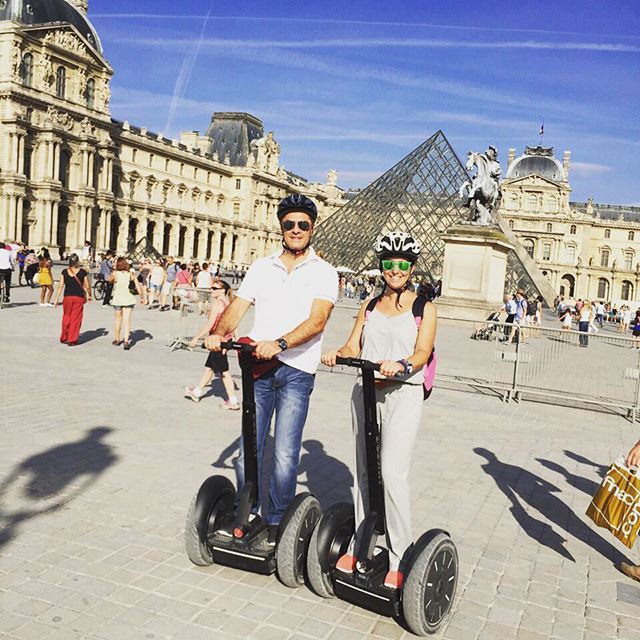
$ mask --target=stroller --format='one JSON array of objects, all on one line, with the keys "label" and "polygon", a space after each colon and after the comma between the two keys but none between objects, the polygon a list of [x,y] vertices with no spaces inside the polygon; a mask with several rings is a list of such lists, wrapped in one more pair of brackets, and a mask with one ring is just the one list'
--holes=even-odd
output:
[{"label": "stroller", "polygon": [[[498,326],[494,324],[484,324],[475,329],[471,336],[471,339],[478,340],[492,340],[493,334],[499,330]],[[485,322],[488,323],[496,322],[499,320],[500,312],[499,311],[495,311],[488,316]]]}]

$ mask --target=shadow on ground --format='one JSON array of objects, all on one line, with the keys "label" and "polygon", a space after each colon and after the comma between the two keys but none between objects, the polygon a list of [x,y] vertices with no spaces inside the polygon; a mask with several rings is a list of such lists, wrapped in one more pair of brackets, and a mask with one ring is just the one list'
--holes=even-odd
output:
[{"label": "shadow on ground", "polygon": [[0,484],[0,548],[17,536],[19,524],[34,517],[56,512],[64,507],[94,484],[103,473],[119,459],[112,447],[103,441],[113,430],[107,427],[97,427],[88,431],[84,437],[80,440],[57,446],[28,458],[18,465],[13,470]]},{"label": "shadow on ground", "polygon": [[96,339],[109,335],[109,332],[105,327],[99,328],[83,332],[80,335],[78,341],[79,344],[84,344]]},{"label": "shadow on ground", "polygon": [[[563,531],[597,551],[616,565],[623,561],[630,562],[625,555],[595,532],[572,511],[556,494],[562,492],[559,488],[537,475],[523,468],[500,461],[494,453],[484,448],[474,448],[474,452],[486,460],[481,466],[485,473],[493,478],[497,486],[510,501],[512,515],[528,536],[574,563],[574,558],[565,546],[567,540],[548,523],[535,518],[527,513],[523,503],[536,510],[544,518]],[[585,500],[584,509],[589,505]]]}]

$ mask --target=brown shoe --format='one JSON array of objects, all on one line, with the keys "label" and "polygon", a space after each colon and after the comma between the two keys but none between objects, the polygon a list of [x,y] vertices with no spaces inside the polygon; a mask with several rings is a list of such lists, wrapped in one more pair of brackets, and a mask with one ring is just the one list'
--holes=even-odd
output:
[{"label": "brown shoe", "polygon": [[640,566],[631,565],[623,561],[620,565],[620,571],[632,579],[640,582]]}]

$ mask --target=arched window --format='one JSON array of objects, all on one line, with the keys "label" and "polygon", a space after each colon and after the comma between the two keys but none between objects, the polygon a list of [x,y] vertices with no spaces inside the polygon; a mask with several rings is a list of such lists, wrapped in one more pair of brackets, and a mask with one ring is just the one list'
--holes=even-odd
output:
[{"label": "arched window", "polygon": [[533,258],[534,253],[535,243],[533,239],[528,238],[523,241],[523,245],[530,257]]},{"label": "arched window", "polygon": [[86,99],[86,105],[89,109],[93,109],[95,106],[95,94],[96,84],[94,79],[90,78],[87,82],[85,97]]},{"label": "arched window", "polygon": [[624,300],[633,300],[633,284],[629,281],[626,280],[622,282],[621,293],[621,298]]},{"label": "arched window", "polygon": [[604,300],[608,299],[609,295],[609,284],[608,280],[604,278],[600,278],[598,281],[597,297]]},{"label": "arched window", "polygon": [[605,239],[609,239],[611,236],[611,230],[607,228],[607,229],[604,230],[604,237]]},{"label": "arched window", "polygon": [[66,70],[63,66],[59,66],[56,72],[56,96],[63,99],[65,98],[66,86]]},{"label": "arched window", "polygon": [[571,225],[570,228],[570,234],[575,235],[576,233],[576,225]]},{"label": "arched window", "polygon": [[546,226],[546,232],[551,233],[552,231],[552,223],[547,223]]},{"label": "arched window", "polygon": [[532,194],[531,194],[527,197],[526,204],[526,210],[529,212],[536,212],[538,208],[538,199],[536,195]]},{"label": "arched window", "polygon": [[67,149],[63,149],[60,151],[59,164],[59,179],[61,183],[63,188],[68,189],[70,182],[71,158],[71,152]]},{"label": "arched window", "polygon": [[601,255],[600,266],[603,267],[609,267],[610,251],[609,249],[602,249],[601,251]]},{"label": "arched window", "polygon": [[629,231],[628,234],[628,240],[630,241],[634,241],[634,231]]},{"label": "arched window", "polygon": [[29,87],[33,87],[33,55],[30,53],[25,53],[22,59],[20,66],[20,77],[22,82],[24,86]]},{"label": "arched window", "polygon": [[513,229],[514,227],[514,223],[513,219],[510,219],[508,222],[510,228]]}]

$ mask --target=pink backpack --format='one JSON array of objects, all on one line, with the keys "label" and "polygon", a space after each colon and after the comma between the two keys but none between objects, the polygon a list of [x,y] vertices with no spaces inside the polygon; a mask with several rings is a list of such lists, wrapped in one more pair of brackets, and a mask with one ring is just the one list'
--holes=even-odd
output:
[{"label": "pink backpack", "polygon": [[[424,400],[429,398],[433,389],[434,382],[436,374],[437,363],[437,359],[434,347],[427,362],[423,368],[424,379],[423,388],[423,396]],[[423,317],[424,307],[427,301],[423,296],[417,296],[412,306],[412,312],[416,325],[419,331]],[[367,305],[365,312],[365,322],[368,318],[382,296],[378,296],[371,299]]]}]

